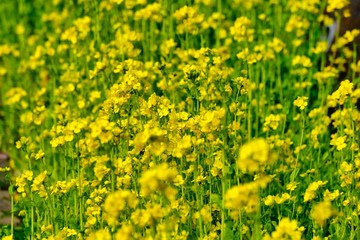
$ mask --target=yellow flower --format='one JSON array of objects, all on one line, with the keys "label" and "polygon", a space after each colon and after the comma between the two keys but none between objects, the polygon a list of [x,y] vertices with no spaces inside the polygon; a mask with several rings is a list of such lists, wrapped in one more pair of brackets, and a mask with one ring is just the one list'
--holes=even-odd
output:
[{"label": "yellow flower", "polygon": [[120,190],[115,192],[108,195],[105,201],[104,206],[105,215],[104,216],[105,220],[111,225],[115,224],[121,211],[125,210],[124,209],[129,207],[133,209],[136,208],[137,204],[138,204],[138,200],[135,194],[128,190]]},{"label": "yellow flower", "polygon": [[271,114],[265,118],[264,128],[263,128],[265,132],[269,131],[271,129],[276,130],[278,127],[281,120],[282,115],[277,115]]},{"label": "yellow flower", "polygon": [[274,197],[275,196],[270,195],[268,196],[264,199],[264,203],[266,206],[270,206],[274,205],[275,202]]},{"label": "yellow flower", "polygon": [[327,219],[334,215],[335,212],[334,209],[333,209],[330,201],[324,201],[315,205],[312,209],[311,214],[311,218],[320,225],[323,226],[325,225]]},{"label": "yellow flower", "polygon": [[146,127],[145,127],[144,131],[139,133],[136,135],[133,143],[134,145],[134,150],[132,150],[136,153],[138,153],[144,149],[147,144],[152,142],[156,143],[166,142],[165,134],[168,132],[166,130],[162,130],[156,127],[154,128],[149,128],[148,126]]},{"label": "yellow flower", "polygon": [[177,33],[182,34],[187,32],[194,35],[198,34],[198,33],[200,29],[200,25],[204,20],[205,16],[198,11],[197,7],[188,6],[184,6],[173,13],[173,15],[176,19],[178,23],[176,27]]},{"label": "yellow flower", "polygon": [[149,20],[149,19],[156,22],[161,22],[162,20],[161,10],[161,6],[160,3],[151,3],[153,4],[149,4],[145,7],[135,12],[134,17],[135,20]]},{"label": "yellow flower", "polygon": [[115,240],[128,240],[132,239],[132,235],[134,230],[132,225],[123,224],[120,229],[119,229],[115,235]]},{"label": "yellow flower", "polygon": [[19,149],[23,147],[24,146],[29,145],[29,144],[31,140],[29,137],[21,137],[20,140],[19,139],[16,143],[16,148]]},{"label": "yellow flower", "polygon": [[245,211],[249,213],[257,211],[259,206],[259,201],[258,190],[257,186],[253,183],[248,183],[246,184],[245,184],[230,188],[226,193],[225,198],[225,207],[229,208],[230,209],[237,209],[241,208],[245,210]]},{"label": "yellow flower", "polygon": [[323,182],[324,181],[318,181],[310,184],[306,190],[304,196],[304,202],[307,202],[315,198],[316,196],[316,192],[319,188],[327,183],[327,181]]},{"label": "yellow flower", "polygon": [[17,87],[9,89],[7,93],[6,94],[6,98],[4,102],[5,105],[12,105],[16,103],[20,102],[20,99],[21,101],[23,97],[27,96],[27,92],[23,89],[19,87]]},{"label": "yellow flower", "polygon": [[258,194],[259,188],[265,188],[271,180],[268,176],[263,176],[263,177],[250,183],[246,183],[241,185],[235,186],[229,189],[228,190],[225,195],[225,207],[231,210],[236,213],[238,209],[244,210],[249,213],[255,212],[259,209],[260,200]]},{"label": "yellow flower", "polygon": [[302,235],[303,227],[298,227],[297,225],[297,221],[295,220],[291,220],[288,218],[282,218],[279,223],[274,232],[271,233],[271,238],[269,235],[265,235],[264,239],[269,240],[290,240],[288,239],[295,240],[300,240]]},{"label": "yellow flower", "polygon": [[35,155],[36,156],[34,156],[36,160],[42,159],[43,158],[45,154],[43,150],[40,149]]},{"label": "yellow flower", "polygon": [[291,198],[290,194],[286,193],[283,193],[280,198],[279,194],[278,196],[277,194],[274,199],[276,203],[280,205],[281,204],[285,202],[286,201],[290,200]]},{"label": "yellow flower", "polygon": [[305,18],[295,14],[291,14],[291,16],[289,20],[287,22],[285,27],[285,31],[288,32],[295,32],[297,37],[299,37],[303,35],[309,27],[310,26],[310,22]]},{"label": "yellow flower", "polygon": [[348,97],[353,93],[353,82],[352,84],[349,80],[345,80],[341,82],[339,87],[337,90],[327,97],[328,101],[328,105],[331,107],[335,107],[338,102],[339,105],[343,105]]},{"label": "yellow flower", "polygon": [[286,189],[290,191],[294,191],[297,187],[297,185],[300,183],[294,182],[290,182],[290,183],[286,185]]},{"label": "yellow flower", "polygon": [[101,97],[101,92],[99,91],[92,91],[91,93],[90,91],[90,96],[89,98],[90,102],[94,102],[95,101]]},{"label": "yellow flower", "polygon": [[240,148],[238,160],[237,159],[237,164],[240,169],[245,172],[254,172],[259,171],[262,167],[266,166],[269,162],[271,160],[269,155],[270,153],[270,147],[267,142],[263,138],[259,138],[245,144]]},{"label": "yellow flower", "polygon": [[45,171],[41,173],[34,179],[32,186],[32,191],[36,191],[37,186],[43,183],[47,175],[47,171]]},{"label": "yellow flower", "polygon": [[272,41],[268,43],[268,46],[272,49],[277,53],[280,53],[286,46],[286,45],[283,41],[278,38],[274,37]]},{"label": "yellow flower", "polygon": [[138,225],[139,227],[143,227],[152,225],[153,223],[153,219],[151,215],[150,211],[142,209],[136,209],[131,215],[131,219],[135,225]]},{"label": "yellow flower", "polygon": [[326,10],[328,12],[334,12],[335,10],[339,10],[344,8],[345,7],[349,5],[349,0],[330,0],[332,1],[328,1],[328,4]]},{"label": "yellow flower", "polygon": [[23,35],[24,34],[26,30],[24,26],[25,25],[19,24],[17,25],[16,25],[15,29],[15,33],[18,35]]},{"label": "yellow flower", "polygon": [[219,109],[212,111],[203,111],[200,118],[199,125],[200,126],[200,130],[205,133],[209,133],[217,129],[221,126],[221,121],[224,116],[225,116],[225,112],[226,112],[224,108],[219,108]]},{"label": "yellow flower", "polygon": [[317,41],[316,47],[311,49],[312,53],[317,54],[323,53],[326,52],[327,48],[328,48],[328,44],[327,41],[319,41],[318,43]]},{"label": "yellow flower", "polygon": [[351,94],[353,90],[353,82],[352,84],[349,80],[345,80],[340,83],[340,86],[338,90],[341,93],[339,94],[343,96],[346,95],[344,96]]},{"label": "yellow flower", "polygon": [[346,141],[346,136],[336,137],[336,135],[333,135],[331,136],[332,138],[330,142],[330,146],[331,145],[335,146],[338,151],[340,151],[344,149],[347,145],[345,141]]},{"label": "yellow flower", "polygon": [[211,223],[213,219],[211,213],[211,206],[209,205],[205,205],[200,211],[200,215],[202,219],[204,224],[206,224]]},{"label": "yellow flower", "polygon": [[160,47],[161,54],[165,56],[168,56],[171,51],[172,48],[176,47],[177,43],[173,40],[175,39],[170,39],[163,41]]},{"label": "yellow flower", "polygon": [[148,196],[157,191],[164,192],[165,196],[171,199],[175,197],[176,194],[175,189],[168,185],[171,183],[174,183],[175,179],[177,179],[178,172],[175,168],[171,167],[166,163],[162,164],[154,167],[144,172],[139,181],[141,188],[141,194],[144,196]]},{"label": "yellow flower", "polygon": [[3,237],[2,236],[2,240],[13,240],[13,239],[12,235],[7,236]]},{"label": "yellow flower", "polygon": [[234,23],[234,26],[230,27],[230,32],[231,34],[237,42],[241,42],[245,41],[252,42],[254,38],[254,34],[255,30],[251,28],[250,29],[251,24],[251,20],[244,16],[237,18]]},{"label": "yellow flower", "polygon": [[110,240],[112,239],[111,235],[108,230],[104,229],[100,229],[102,230],[99,230],[90,234],[89,237],[86,238],[86,240]]},{"label": "yellow flower", "polygon": [[302,110],[308,105],[308,101],[307,103],[308,97],[301,96],[303,97],[299,97],[295,100],[294,101],[294,105],[298,107]]},{"label": "yellow flower", "polygon": [[296,56],[292,59],[292,66],[300,66],[308,68],[313,66],[312,65],[310,58],[306,57],[307,56],[298,55]]},{"label": "yellow flower", "polygon": [[341,163],[339,172],[343,173],[344,172],[351,172],[353,168],[353,166],[350,162],[350,164],[344,161],[344,162]]},{"label": "yellow flower", "polygon": [[327,201],[332,201],[338,198],[342,193],[339,192],[339,190],[335,190],[332,194],[329,190],[326,190],[324,193],[324,200]]}]

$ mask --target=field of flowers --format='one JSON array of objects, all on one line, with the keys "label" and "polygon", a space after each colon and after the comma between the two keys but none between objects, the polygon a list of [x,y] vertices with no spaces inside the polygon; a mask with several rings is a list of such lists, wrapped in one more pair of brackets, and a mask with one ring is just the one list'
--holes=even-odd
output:
[{"label": "field of flowers", "polygon": [[359,81],[360,63],[352,45],[360,30],[355,30],[336,36],[334,44],[330,47],[326,38],[326,29],[334,20],[349,17],[346,0],[245,0],[153,0],[1,0],[0,6],[0,150],[11,156],[10,166],[0,169],[9,178],[13,217],[22,218],[21,226],[7,225],[0,229],[2,239],[77,239],[101,240],[152,239],[266,239],[360,239],[360,187],[359,112],[356,105],[360,92],[356,87]]}]

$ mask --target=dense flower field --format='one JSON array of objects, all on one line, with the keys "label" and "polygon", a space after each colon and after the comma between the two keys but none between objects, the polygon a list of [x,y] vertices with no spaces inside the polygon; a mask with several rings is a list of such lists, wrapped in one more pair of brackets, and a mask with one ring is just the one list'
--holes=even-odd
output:
[{"label": "dense flower field", "polygon": [[0,170],[9,176],[14,216],[22,219],[21,227],[2,226],[0,236],[4,239],[85,239],[91,240],[162,239],[277,239],[359,239],[360,187],[359,112],[356,107],[360,92],[355,86],[359,81],[360,64],[353,43],[360,31],[354,30],[336,36],[333,45],[329,47],[325,26],[330,26],[335,20],[349,17],[348,1],[292,0],[181,0],[177,1],[163,0],[32,0],[2,0],[0,4],[0,149],[11,156],[10,166]]}]

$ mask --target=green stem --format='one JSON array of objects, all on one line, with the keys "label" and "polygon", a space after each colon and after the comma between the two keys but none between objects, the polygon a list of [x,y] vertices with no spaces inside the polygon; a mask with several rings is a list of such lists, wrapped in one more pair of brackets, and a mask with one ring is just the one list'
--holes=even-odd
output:
[{"label": "green stem", "polygon": [[[302,122],[301,129],[301,135],[300,140],[298,146],[300,148],[301,148],[303,142],[305,126],[305,118],[304,113],[305,112],[301,111],[301,118]],[[297,156],[294,169],[291,175],[291,181],[292,183],[295,179],[297,175],[298,171],[297,167],[300,156],[301,149],[298,150],[300,151],[297,154]]]},{"label": "green stem", "polygon": [[[220,27],[218,27],[216,30],[216,48],[220,47]],[[221,16],[222,10],[222,0],[218,0],[217,3],[217,12],[220,13]],[[221,17],[220,17],[218,25],[219,26],[223,26],[222,25]]]},{"label": "green stem", "polygon": [[14,236],[14,200],[13,193],[13,189],[10,190],[11,207],[11,236]]}]

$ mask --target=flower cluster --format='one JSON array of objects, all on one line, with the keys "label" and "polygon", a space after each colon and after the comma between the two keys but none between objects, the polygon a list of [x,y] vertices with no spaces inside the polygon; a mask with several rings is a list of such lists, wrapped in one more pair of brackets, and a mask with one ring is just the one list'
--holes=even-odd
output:
[{"label": "flower cluster", "polygon": [[0,150],[7,152],[11,159],[7,166],[0,166],[0,182],[9,180],[13,205],[11,213],[22,218],[20,227],[0,226],[0,238],[9,239],[199,239],[349,239],[356,236],[359,225],[360,134],[359,89],[359,60],[355,47],[360,35],[359,29],[340,29],[332,41],[325,41],[323,25],[330,26],[335,20],[348,21],[353,18],[352,1],[288,0],[211,1],[207,0],[181,1],[136,0],[68,1],[64,0],[42,1],[20,1],[2,0],[0,4],[3,16],[0,22]]}]

